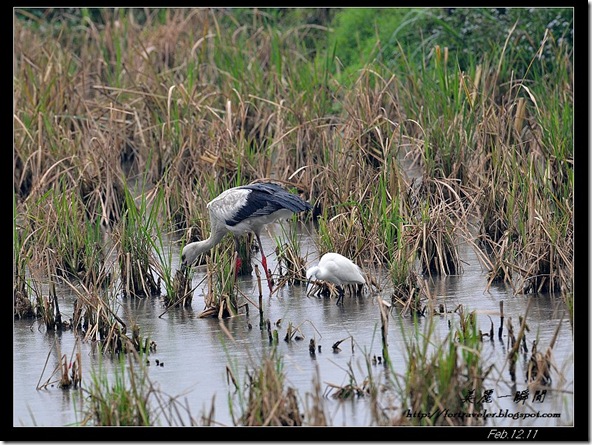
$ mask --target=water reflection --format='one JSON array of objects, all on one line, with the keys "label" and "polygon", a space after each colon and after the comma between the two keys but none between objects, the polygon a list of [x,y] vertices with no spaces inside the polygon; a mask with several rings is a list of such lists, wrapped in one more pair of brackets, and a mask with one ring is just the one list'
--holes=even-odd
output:
[{"label": "water reflection", "polygon": [[[150,356],[149,376],[160,391],[187,403],[194,420],[215,405],[215,420],[222,425],[233,425],[227,398],[235,391],[228,378],[227,367],[243,382],[247,369],[256,369],[271,348],[265,326],[268,319],[280,338],[278,350],[282,356],[289,386],[296,388],[304,401],[313,389],[313,378],[317,375],[324,392],[332,385],[348,385],[352,377],[360,382],[368,375],[368,357],[381,357],[380,312],[376,295],[366,293],[360,297],[345,296],[343,306],[336,306],[335,300],[307,295],[305,285],[289,285],[270,296],[263,285],[263,321],[255,308],[232,319],[198,318],[203,306],[203,289],[196,290],[191,308],[176,308],[165,313],[163,300],[159,298],[120,300],[119,315],[130,325],[135,322],[141,329],[141,335],[156,341],[157,349]],[[482,349],[483,358],[494,367],[484,385],[494,390],[494,397],[489,409],[526,412],[555,411],[562,414],[560,418],[492,419],[487,426],[543,426],[566,425],[573,421],[571,407],[573,403],[573,333],[561,299],[550,296],[514,296],[505,284],[495,284],[485,291],[486,279],[476,258],[465,251],[466,263],[463,275],[426,279],[437,309],[440,303],[450,312],[435,316],[435,341],[444,339],[450,332],[449,322],[458,323],[458,313],[452,312],[460,305],[467,311],[475,311],[479,328],[488,333],[493,323],[494,338],[485,337]],[[47,334],[39,322],[17,320],[14,324],[14,425],[64,426],[81,420],[81,393],[77,390],[61,390],[54,386],[38,392],[35,387],[59,362],[59,354],[49,352],[56,342],[63,354],[71,355],[77,345],[73,332]],[[558,334],[552,352],[557,376],[561,374],[566,379],[555,378],[543,404],[521,404],[514,401],[516,393],[527,388],[525,376],[529,353],[521,353],[514,382],[510,377],[505,358],[509,350],[506,323],[510,318],[516,332],[519,327],[519,316],[524,315],[529,301],[531,303],[527,319],[529,327],[526,344],[531,351],[534,339],[543,354]],[[412,318],[393,310],[388,329],[389,353],[396,373],[403,374],[406,368],[405,337],[427,325],[427,319],[420,319],[419,328]],[[331,425],[364,426],[372,422],[367,400],[363,398],[341,402],[329,396],[322,400]],[[89,344],[82,344],[83,384],[89,385],[92,368],[97,366],[98,359]],[[247,278],[240,281],[240,289],[257,301],[258,289],[255,278]],[[60,306],[67,317],[71,315],[74,297],[65,288]],[[311,240],[303,236],[302,248],[312,264],[318,256]],[[289,342],[283,340],[290,323],[303,339]],[[371,372],[378,381],[386,381],[383,366],[371,365]],[[500,324],[500,301],[505,315],[502,339],[497,335]],[[275,241],[267,235],[263,240],[265,249],[273,251]],[[308,346],[311,338],[321,349],[312,357]],[[386,287],[381,294],[388,300],[391,290]],[[275,255],[270,255],[269,264],[273,271]],[[193,282],[201,280],[199,268]],[[331,346],[340,341],[338,353]],[[42,379],[46,359],[48,363]],[[407,407],[397,406],[402,411]]]}]

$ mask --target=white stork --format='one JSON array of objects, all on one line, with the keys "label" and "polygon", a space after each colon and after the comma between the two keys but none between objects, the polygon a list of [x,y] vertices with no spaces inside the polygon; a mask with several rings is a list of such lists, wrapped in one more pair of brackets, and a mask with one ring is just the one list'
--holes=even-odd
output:
[{"label": "white stork", "polygon": [[[263,267],[265,271],[270,291],[272,290],[271,279],[260,237],[263,226],[279,219],[289,218],[293,214],[310,210],[312,206],[298,196],[271,182],[266,182],[234,187],[223,192],[207,204],[210,221],[210,236],[205,240],[189,243],[183,248],[181,258],[183,268],[193,264],[200,254],[208,251],[220,242],[227,232],[232,232],[235,242],[235,247],[238,253],[240,236],[248,232],[254,233],[261,253]],[[240,269],[241,263],[240,258],[237,254],[236,272]]]}]

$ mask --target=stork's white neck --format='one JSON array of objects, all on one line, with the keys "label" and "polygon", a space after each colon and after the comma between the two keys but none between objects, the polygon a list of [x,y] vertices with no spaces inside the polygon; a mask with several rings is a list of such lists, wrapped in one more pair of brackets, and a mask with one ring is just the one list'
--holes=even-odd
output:
[{"label": "stork's white neck", "polygon": [[210,250],[221,241],[224,236],[226,232],[217,231],[211,233],[207,239],[200,241],[193,242],[186,245],[183,250],[182,255],[185,264],[192,265],[201,254],[206,252]]}]

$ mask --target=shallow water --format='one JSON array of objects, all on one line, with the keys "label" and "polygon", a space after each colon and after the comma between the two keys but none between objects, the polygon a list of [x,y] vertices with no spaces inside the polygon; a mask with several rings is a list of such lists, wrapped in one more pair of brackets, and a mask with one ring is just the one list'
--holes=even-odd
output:
[{"label": "shallow water", "polygon": [[[561,298],[546,295],[516,297],[505,285],[494,285],[487,292],[485,274],[476,258],[469,249],[465,249],[463,275],[428,280],[436,309],[441,302],[449,312],[461,304],[466,311],[476,311],[478,327],[488,333],[492,322],[496,334],[492,340],[485,338],[482,349],[485,364],[494,366],[483,386],[493,391],[486,412],[498,415],[487,419],[485,426],[543,427],[573,425],[573,404],[574,374],[573,331]],[[141,335],[156,342],[157,350],[149,355],[149,378],[164,397],[174,397],[185,406],[196,423],[215,406],[214,419],[217,425],[234,426],[227,399],[235,391],[227,376],[227,366],[242,383],[247,369],[254,371],[271,348],[266,330],[259,330],[259,313],[251,306],[248,316],[244,312],[232,319],[199,318],[198,314],[204,309],[202,287],[196,289],[191,309],[171,309],[163,315],[164,307],[161,298],[120,300],[119,315],[127,322],[135,322],[141,327]],[[387,287],[377,294],[366,293],[360,297],[346,295],[343,306],[337,306],[334,299],[307,296],[305,286],[284,286],[270,297],[265,285],[263,291],[264,320],[269,319],[279,335],[278,350],[282,356],[288,385],[296,389],[303,404],[310,403],[314,377],[318,376],[321,389],[327,395],[322,400],[329,426],[365,426],[374,424],[369,409],[369,401],[363,397],[341,402],[331,396],[330,385],[343,386],[349,384],[352,371],[357,384],[361,384],[369,372],[367,357],[382,356],[378,294],[390,301],[390,291]],[[63,426],[76,424],[83,417],[80,390],[63,390],[54,385],[42,390],[36,389],[38,383],[47,381],[60,356],[56,348],[69,357],[75,352],[75,334],[69,331],[49,335],[38,321],[14,320],[13,372],[14,426]],[[519,329],[518,317],[524,315],[529,302],[527,343],[529,350],[536,338],[539,352],[546,352],[559,325],[558,337],[552,351],[555,366],[552,384],[545,393],[529,394],[526,400],[516,399],[516,394],[526,395],[525,371],[530,354],[521,353],[517,363],[516,382],[512,382],[505,358],[508,351],[506,327],[502,340],[497,338],[501,300],[506,318],[511,317],[515,332]],[[395,307],[391,313],[388,330],[389,353],[396,374],[404,374],[406,367],[404,336],[412,336],[414,325],[411,317],[402,315]],[[81,344],[83,387],[89,384],[93,368],[98,366],[99,357],[88,344]],[[434,343],[445,338],[449,331],[448,323],[458,323],[458,314],[451,312],[435,317]],[[312,238],[303,233],[300,248],[310,264],[315,264],[317,255]],[[240,289],[256,301],[259,293],[254,275],[240,280]],[[66,319],[71,315],[73,296],[67,289],[63,289],[60,307]],[[299,328],[302,340],[282,341],[289,323]],[[369,365],[375,381],[384,381],[385,366]],[[414,415],[407,407],[393,401],[393,414]],[[275,242],[269,233],[262,237],[266,252],[274,252]],[[323,348],[312,357],[308,350],[311,337]],[[161,422],[161,426],[190,424],[189,416],[171,423]],[[275,254],[267,254],[271,271],[276,269]],[[203,269],[197,268],[194,278],[196,284],[201,280]],[[333,352],[332,344],[343,339],[338,353]],[[102,364],[107,370],[114,365],[105,357]],[[429,322],[425,317],[419,324],[420,331]],[[511,418],[512,413],[521,413],[528,418]],[[544,417],[556,412],[560,417]],[[156,359],[164,365],[156,367]],[[381,271],[371,271],[379,277]]]}]

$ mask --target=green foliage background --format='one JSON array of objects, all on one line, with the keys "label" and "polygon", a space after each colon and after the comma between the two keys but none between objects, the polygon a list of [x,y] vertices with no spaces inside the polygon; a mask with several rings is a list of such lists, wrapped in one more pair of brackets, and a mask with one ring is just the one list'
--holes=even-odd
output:
[{"label": "green foliage background", "polygon": [[[228,8],[228,20],[249,23],[257,13],[267,26],[286,29],[299,24],[314,25],[330,28],[329,38],[323,38],[325,31],[311,32],[303,42],[312,56],[335,47],[335,55],[346,70],[358,69],[374,60],[392,68],[401,62],[400,46],[420,61],[423,53],[435,45],[448,48],[458,58],[461,69],[468,63],[502,47],[510,30],[516,24],[516,31],[509,45],[522,63],[516,71],[524,70],[539,48],[548,30],[558,43],[565,41],[569,46],[573,46],[573,8],[501,8],[261,8]],[[27,14],[17,11],[18,18],[40,24],[68,22],[73,26],[78,26],[86,21],[104,23],[105,11],[112,8],[29,8]],[[117,9],[119,14],[133,14],[138,23],[144,23],[149,8]],[[167,9],[160,9],[157,15],[164,19]],[[548,51],[541,54],[542,59],[549,58]]]}]

